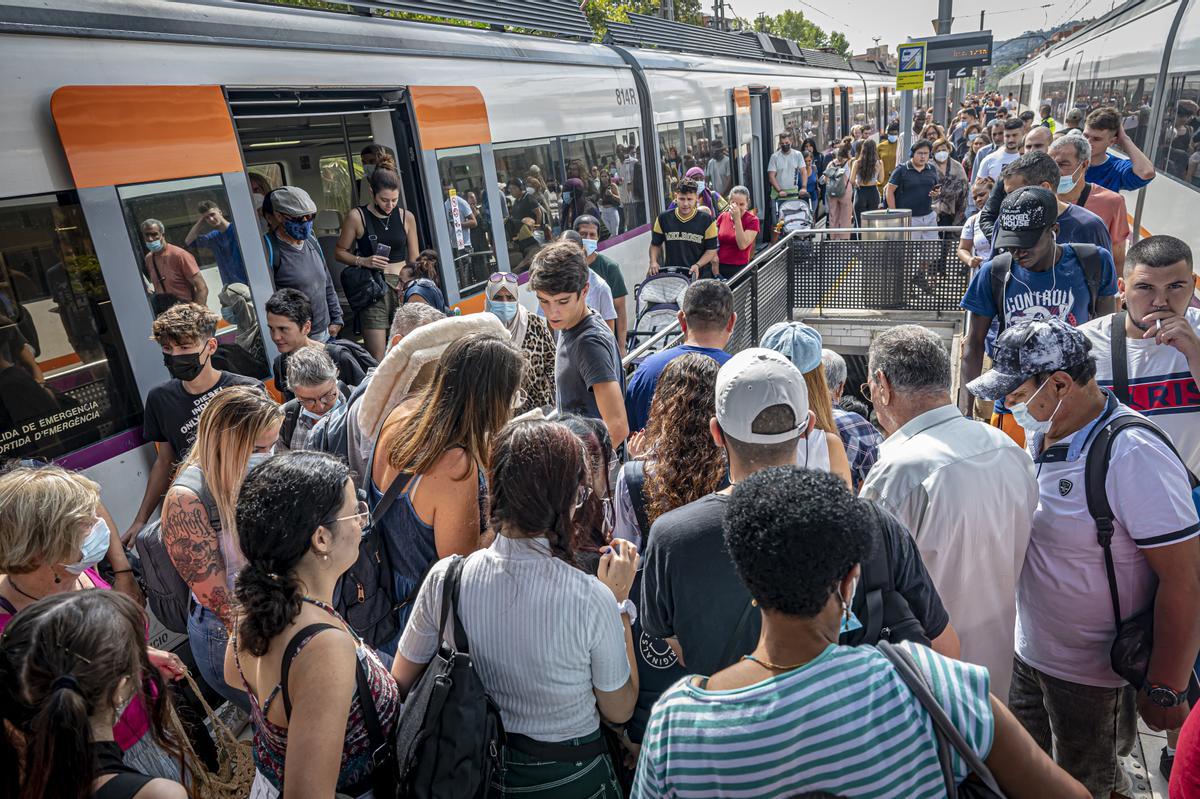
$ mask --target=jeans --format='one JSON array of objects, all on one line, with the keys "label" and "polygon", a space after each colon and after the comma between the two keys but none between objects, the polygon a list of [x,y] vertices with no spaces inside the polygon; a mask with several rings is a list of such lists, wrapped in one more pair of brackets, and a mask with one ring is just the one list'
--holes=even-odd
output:
[{"label": "jeans", "polygon": [[248,696],[243,688],[227,685],[224,676],[224,666],[228,635],[224,625],[217,615],[197,603],[194,603],[188,619],[188,628],[189,644],[198,669],[205,682],[222,696],[246,712],[251,712]]},{"label": "jeans", "polygon": [[1042,673],[1018,658],[1014,658],[1014,669],[1009,698],[1010,710],[1039,746],[1054,758],[1059,765],[1088,789],[1095,799],[1109,799],[1111,793],[1131,795],[1131,780],[1117,758],[1132,752],[1137,730],[1136,690],[1128,685],[1118,688],[1103,688],[1077,684]]}]

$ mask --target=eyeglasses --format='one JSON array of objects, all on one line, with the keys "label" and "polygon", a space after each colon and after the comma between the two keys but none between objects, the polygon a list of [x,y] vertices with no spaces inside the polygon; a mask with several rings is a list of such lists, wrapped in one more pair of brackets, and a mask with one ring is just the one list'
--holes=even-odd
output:
[{"label": "eyeglasses", "polygon": [[373,523],[372,515],[367,502],[363,500],[359,500],[356,504],[356,512],[351,515],[334,518],[331,523],[339,522],[353,519],[357,521],[360,529],[365,530]]},{"label": "eyeglasses", "polygon": [[518,409],[524,406],[528,399],[528,395],[522,389],[518,389],[515,393],[509,407],[514,410]]},{"label": "eyeglasses", "polygon": [[518,285],[519,281],[517,275],[509,272],[498,272],[490,275],[489,278],[489,282],[494,284],[505,283],[510,283],[513,285]]},{"label": "eyeglasses", "polygon": [[315,220],[315,212],[303,215],[296,216],[285,214],[283,214],[286,219],[296,222],[305,222]]},{"label": "eyeglasses", "polygon": [[297,395],[297,399],[300,405],[306,409],[312,410],[320,406],[329,406],[335,402],[338,394],[338,389],[336,385],[332,389],[316,398],[304,398]]},{"label": "eyeglasses", "polygon": [[870,382],[870,377],[868,377],[868,381],[861,384],[860,387],[860,392],[864,399],[865,399],[869,402],[874,402],[874,401],[871,395],[872,394]]},{"label": "eyeglasses", "polygon": [[579,489],[574,507],[575,511],[583,506],[591,496],[593,492],[592,488],[584,483]]}]

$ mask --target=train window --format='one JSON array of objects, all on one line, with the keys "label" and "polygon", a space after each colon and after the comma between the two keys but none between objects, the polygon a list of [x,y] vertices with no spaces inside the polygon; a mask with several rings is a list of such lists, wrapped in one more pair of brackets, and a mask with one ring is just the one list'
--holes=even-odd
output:
[{"label": "train window", "polygon": [[1019,105],[1021,109],[1027,109],[1029,106],[1032,89],[1032,82],[1026,82],[1026,77],[1022,74],[1022,83],[1019,90]]},{"label": "train window", "polygon": [[673,194],[673,188],[675,183],[684,176],[687,167],[684,166],[683,149],[679,123],[666,123],[657,125],[659,141],[659,149],[662,161],[663,196],[668,203]]},{"label": "train window", "polygon": [[228,197],[219,175],[121,187],[118,192],[135,261],[147,293],[147,300],[156,314],[179,302],[199,302],[222,315],[218,336],[226,361],[221,368],[258,378],[267,372],[266,356],[254,301],[249,285],[245,263],[229,213]]},{"label": "train window", "polygon": [[1194,188],[1200,188],[1200,72],[1189,75],[1171,75],[1165,95],[1167,112],[1162,126],[1163,134],[1157,151],[1156,168],[1183,181]]},{"label": "train window", "polygon": [[360,156],[355,154],[352,162],[348,164],[346,155],[322,156],[319,161],[322,195],[321,208],[335,211],[342,219],[351,207],[357,204],[356,200],[369,201],[369,197],[360,196],[361,191],[367,188],[361,185],[364,172]]},{"label": "train window", "polygon": [[[502,215],[505,219],[505,239],[510,257],[510,264],[517,265],[527,247],[524,241],[531,236],[539,245],[551,240],[559,229],[561,186],[563,171],[558,140],[540,139],[530,141],[507,143],[495,146],[494,155],[499,183],[504,187],[506,206]],[[586,167],[574,163],[576,177],[583,179]]]},{"label": "train window", "polygon": [[[487,187],[479,146],[437,150],[438,171],[442,189],[443,208],[448,226],[455,270],[460,291],[466,294],[479,287],[497,268],[494,238],[489,212]],[[515,270],[519,260],[509,260]]]},{"label": "train window", "polygon": [[563,148],[569,171],[573,169],[590,175],[596,166],[601,176],[607,175],[609,183],[615,185],[616,190],[605,192],[602,187],[600,207],[601,218],[611,235],[627,232],[646,223],[646,217],[641,160],[642,154],[638,145],[638,130],[619,130],[607,132],[562,137]]},{"label": "train window", "polygon": [[141,427],[143,411],[128,363],[121,335],[86,223],[74,192],[0,201],[0,456],[51,459],[113,435]]},{"label": "train window", "polygon": [[1070,86],[1069,81],[1060,81],[1058,82],[1047,82],[1042,85],[1042,96],[1039,104],[1050,104],[1053,118],[1061,120],[1065,118],[1068,108],[1067,103]]}]

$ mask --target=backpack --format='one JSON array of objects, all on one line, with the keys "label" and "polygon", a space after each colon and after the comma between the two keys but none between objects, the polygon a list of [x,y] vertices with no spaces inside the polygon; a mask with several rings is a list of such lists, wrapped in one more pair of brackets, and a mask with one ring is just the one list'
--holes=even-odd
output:
[{"label": "backpack", "polygon": [[306,446],[310,449],[331,454],[348,462],[349,432],[348,434],[349,410],[360,400],[370,382],[369,375],[359,385],[352,388],[346,402],[325,414],[310,433]]},{"label": "backpack", "polygon": [[[914,614],[905,597],[896,590],[893,565],[897,557],[892,545],[895,540],[885,529],[900,527],[900,522],[871,502],[866,502],[876,519],[879,533],[868,554],[861,563],[860,583],[852,604],[853,613],[862,624],[861,628],[842,633],[840,643],[852,646],[864,643],[874,645],[881,641],[899,642],[910,641],[928,646],[930,642],[921,622]],[[899,529],[897,535],[908,535],[907,531]]]},{"label": "backpack", "polygon": [[845,194],[848,182],[849,167],[849,163],[839,166],[835,162],[831,161],[825,172],[826,182],[825,191],[827,197],[840,198]]},{"label": "backpack", "polygon": [[[443,586],[439,629],[442,643],[439,650],[409,693],[396,726],[394,750],[398,778],[397,795],[419,799],[483,797],[487,795],[492,774],[501,768],[501,751],[505,738],[499,711],[476,672],[458,610],[463,557],[455,556],[446,571]],[[445,642],[447,621],[452,611],[454,619],[452,645]]]},{"label": "backpack", "polygon": [[1105,566],[1116,631],[1110,654],[1110,664],[1114,673],[1138,688],[1145,682],[1153,643],[1154,604],[1127,619],[1122,618],[1114,561],[1111,552],[1115,516],[1108,499],[1106,481],[1113,443],[1117,434],[1122,430],[1131,427],[1145,429],[1161,439],[1183,464],[1189,476],[1193,502],[1200,513],[1200,483],[1183,462],[1169,437],[1158,427],[1143,417],[1135,415],[1121,415],[1109,419],[1095,432],[1085,463],[1084,484],[1088,509],[1096,524],[1098,543],[1104,551]]},{"label": "backpack", "polygon": [[[1089,293],[1089,318],[1096,318],[1096,309],[1099,296],[1098,292],[1103,278],[1103,262],[1099,254],[1099,248],[1093,244],[1070,244],[1080,262]],[[1004,252],[992,259],[990,268],[991,290],[994,305],[997,310],[995,318],[999,325],[997,336],[1007,327],[1003,310],[1006,287],[1011,276],[1012,256],[1011,252]]]},{"label": "backpack", "polygon": [[645,462],[639,459],[626,462],[622,467],[631,502],[640,530],[643,546],[648,536],[650,527],[644,494],[645,476]]},{"label": "backpack", "polygon": [[[272,275],[276,274],[281,265],[282,259],[281,246],[273,232],[269,232],[263,235],[264,243],[267,249],[268,259],[271,266]],[[307,241],[313,245],[318,251],[323,253],[319,240],[310,232]]]},{"label": "backpack", "polygon": [[326,343],[326,347],[338,347],[348,352],[364,373],[379,366],[379,362],[362,345],[349,339],[339,338],[330,338]]},{"label": "backpack", "polygon": [[[334,590],[333,605],[336,610],[364,642],[376,649],[391,651],[401,629],[399,612],[400,604],[394,594],[394,573],[379,524],[373,524],[362,536],[357,561],[340,577]],[[405,481],[396,478],[372,513],[374,519],[381,519],[399,495]]]},{"label": "backpack", "polygon": [[[192,593],[173,563],[162,535],[161,517],[143,528],[136,535],[135,546],[140,559],[143,586],[150,610],[163,626],[175,633],[186,634]],[[218,510],[214,499],[206,488],[201,470],[194,466],[185,466],[175,478],[174,484],[190,489],[199,497],[207,513],[210,526],[218,532],[221,528]]]}]

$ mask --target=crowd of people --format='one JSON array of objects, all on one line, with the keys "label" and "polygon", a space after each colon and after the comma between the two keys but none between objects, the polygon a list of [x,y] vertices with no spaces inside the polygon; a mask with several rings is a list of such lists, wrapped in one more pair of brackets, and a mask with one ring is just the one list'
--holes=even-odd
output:
[{"label": "crowd of people", "polygon": [[[739,322],[728,280],[749,263],[760,224],[719,140],[675,181],[674,204],[654,220],[648,273],[677,267],[693,278],[678,303],[683,341],[626,368],[621,269],[595,248],[613,222],[573,174],[554,225],[516,177],[513,210],[536,242],[526,255],[528,279],[499,271],[488,278],[483,312],[453,314],[437,286],[436,253],[422,251],[388,154],[373,151],[368,201],[346,216],[337,248],[365,345],[337,336],[344,321],[325,270],[315,271],[311,198],[294,186],[271,190],[262,204],[276,289],[264,305],[277,356],[270,385],[217,368],[218,314],[193,295],[163,304],[151,331],[170,377],[147,395],[144,436],[158,447],[134,520],[122,535],[93,481],[54,464],[13,462],[0,476],[0,779],[8,795],[154,799],[198,795],[235,746],[210,732],[201,700],[227,702],[248,720],[254,767],[234,789],[254,797],[382,796],[448,768],[471,795],[548,797],[941,797],[992,783],[1011,798],[1129,796],[1128,755],[1140,720],[1169,734],[1161,764],[1179,797],[1200,796],[1200,717],[1191,716],[1199,638],[1200,322],[1190,248],[1168,235],[1132,244],[1120,191],[1155,175],[1101,108],[1075,133],[1043,112],[1041,125],[993,96],[985,112],[968,102],[946,132],[920,111],[908,160],[896,162],[897,123],[878,141],[862,128],[828,154],[784,134],[767,173],[774,201],[823,203],[835,228],[880,205],[910,209],[914,225],[964,226],[958,254],[974,273],[962,304],[969,317],[958,362],[937,332],[906,323],[875,335],[857,392],[845,359],[804,321],[777,322],[740,353],[725,350]],[[148,607],[159,624],[187,638],[173,653],[148,645]],[[431,729],[456,745],[419,748]],[[415,746],[428,762],[401,760]]]}]

